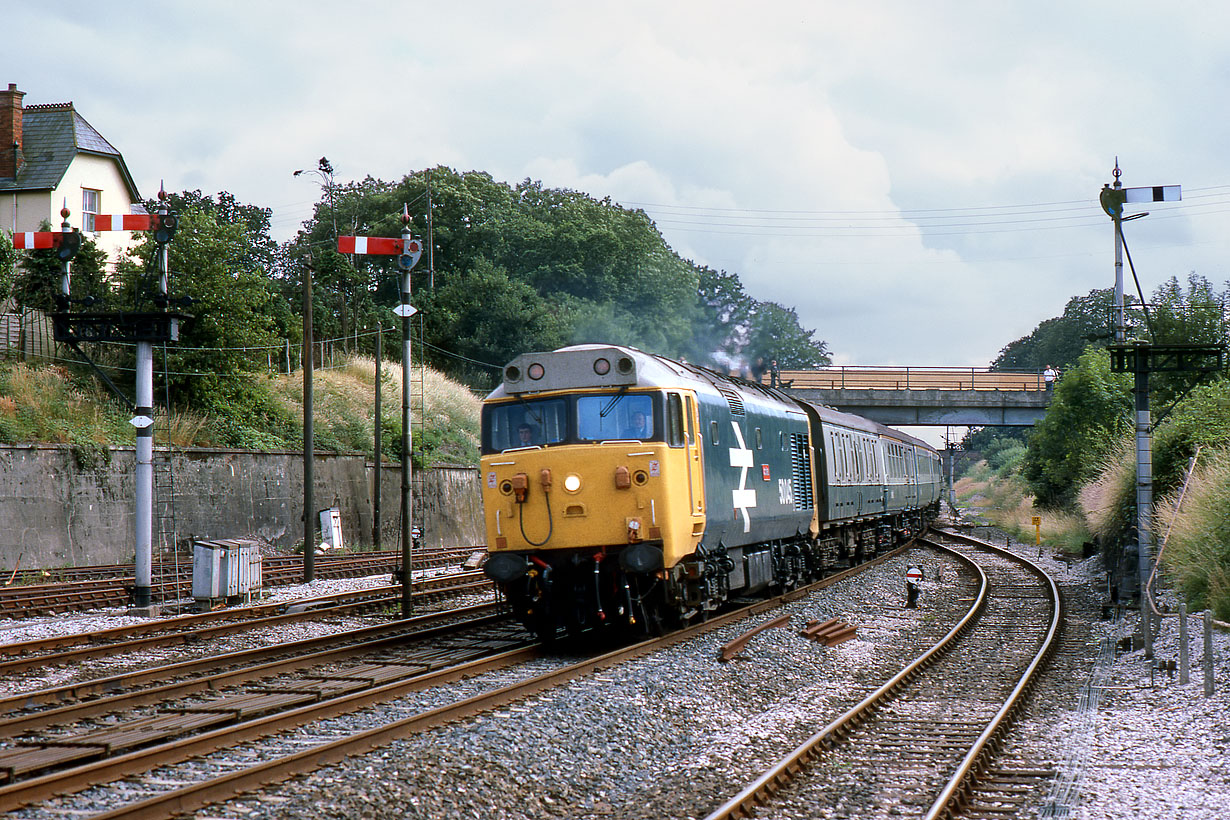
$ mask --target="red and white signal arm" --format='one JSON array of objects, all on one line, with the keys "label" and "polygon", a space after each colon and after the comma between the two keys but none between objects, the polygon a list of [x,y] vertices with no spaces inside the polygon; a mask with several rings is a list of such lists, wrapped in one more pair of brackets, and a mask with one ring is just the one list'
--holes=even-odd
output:
[{"label": "red and white signal arm", "polygon": [[917,566],[912,566],[907,569],[906,576],[906,580],[913,583],[917,583],[923,580],[924,574],[921,568]]},{"label": "red and white signal arm", "polygon": [[339,236],[337,247],[338,253],[373,255],[410,255],[416,263],[422,252],[422,243],[416,239],[405,241],[400,238],[353,236]]}]

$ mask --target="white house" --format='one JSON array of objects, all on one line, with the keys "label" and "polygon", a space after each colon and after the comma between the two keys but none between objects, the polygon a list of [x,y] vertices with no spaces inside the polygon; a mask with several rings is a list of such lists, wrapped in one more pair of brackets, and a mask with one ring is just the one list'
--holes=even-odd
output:
[{"label": "white house", "polygon": [[25,93],[18,90],[16,83],[9,83],[7,91],[0,91],[0,228],[12,233],[38,230],[43,219],[50,222],[53,230],[59,230],[62,222],[60,211],[65,205],[71,212],[68,222],[88,235],[108,254],[108,267],[113,267],[121,252],[133,243],[132,233],[121,231],[95,232],[94,217],[100,214],[143,214],[147,211],[121,154],[77,112],[72,102],[22,106]]}]

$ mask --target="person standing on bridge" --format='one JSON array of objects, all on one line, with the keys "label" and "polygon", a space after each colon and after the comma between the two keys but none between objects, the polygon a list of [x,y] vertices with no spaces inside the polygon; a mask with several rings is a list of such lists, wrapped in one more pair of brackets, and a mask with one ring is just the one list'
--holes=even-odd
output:
[{"label": "person standing on bridge", "polygon": [[1044,370],[1043,375],[1046,390],[1049,392],[1053,389],[1054,383],[1058,377],[1058,371],[1049,363]]}]

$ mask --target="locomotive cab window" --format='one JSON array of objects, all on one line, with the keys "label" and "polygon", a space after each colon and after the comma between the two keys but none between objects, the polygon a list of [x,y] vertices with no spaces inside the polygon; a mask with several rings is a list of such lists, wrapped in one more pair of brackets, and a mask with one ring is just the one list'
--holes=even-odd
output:
[{"label": "locomotive cab window", "polygon": [[489,405],[482,409],[482,432],[483,448],[485,452],[496,452],[523,447],[541,446],[566,440],[568,432],[567,425],[567,403],[562,399],[548,399]]},{"label": "locomotive cab window", "polygon": [[660,426],[655,419],[660,417],[661,398],[646,394],[615,393],[579,397],[576,404],[577,426],[577,438],[583,441],[626,440],[661,440]]},{"label": "locomotive cab window", "polygon": [[667,428],[667,440],[669,445],[673,447],[682,447],[685,442],[683,411],[683,403],[680,394],[670,393],[667,397],[667,410],[666,414]]}]

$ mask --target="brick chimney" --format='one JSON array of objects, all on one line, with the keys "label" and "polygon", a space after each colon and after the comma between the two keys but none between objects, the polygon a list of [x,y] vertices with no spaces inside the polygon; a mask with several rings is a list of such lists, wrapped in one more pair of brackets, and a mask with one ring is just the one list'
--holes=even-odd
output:
[{"label": "brick chimney", "polygon": [[0,178],[15,178],[20,166],[24,164],[22,156],[23,132],[23,114],[22,99],[26,93],[18,91],[16,83],[9,83],[7,91],[0,91]]}]

